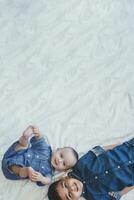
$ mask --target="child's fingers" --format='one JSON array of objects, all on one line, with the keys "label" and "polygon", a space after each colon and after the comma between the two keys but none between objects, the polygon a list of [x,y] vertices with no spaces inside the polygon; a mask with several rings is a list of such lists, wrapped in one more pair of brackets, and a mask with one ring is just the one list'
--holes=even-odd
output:
[{"label": "child's fingers", "polygon": [[40,174],[38,172],[34,172],[34,174],[33,172],[31,176],[34,177],[38,177]]},{"label": "child's fingers", "polygon": [[34,171],[31,175],[31,177],[37,176],[37,175]]},{"label": "child's fingers", "polygon": [[40,134],[36,132],[35,133],[34,131],[34,135],[37,136]]},{"label": "child's fingers", "polygon": [[40,175],[40,173],[36,171],[35,174],[36,175]]},{"label": "child's fingers", "polygon": [[30,178],[31,181],[36,182],[38,180],[35,178]]},{"label": "child's fingers", "polygon": [[35,176],[31,176],[30,179],[33,180],[37,180],[37,177]]},{"label": "child's fingers", "polygon": [[110,192],[108,193],[110,196],[114,196],[114,192]]},{"label": "child's fingers", "polygon": [[33,129],[34,134],[35,134],[39,135],[40,133],[40,131],[36,129]]},{"label": "child's fingers", "polygon": [[37,178],[37,176],[38,175],[34,174],[30,177],[33,178]]},{"label": "child's fingers", "polygon": [[32,126],[32,129],[34,130],[38,130],[40,129],[36,126]]},{"label": "child's fingers", "polygon": [[35,133],[39,133],[39,130],[35,129],[33,129],[34,134]]},{"label": "child's fingers", "polygon": [[35,176],[31,176],[32,179],[37,179],[37,176],[33,175]]},{"label": "child's fingers", "polygon": [[34,130],[32,131],[36,130],[40,130],[39,129],[38,127],[34,125],[33,125],[28,126]]},{"label": "child's fingers", "polygon": [[38,179],[38,176],[35,175],[31,177],[30,180],[34,181],[38,181],[39,177]]}]

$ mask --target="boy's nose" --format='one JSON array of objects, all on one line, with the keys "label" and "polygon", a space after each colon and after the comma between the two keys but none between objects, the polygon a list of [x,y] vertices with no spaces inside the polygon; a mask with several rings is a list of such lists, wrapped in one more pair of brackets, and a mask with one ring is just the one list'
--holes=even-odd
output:
[{"label": "boy's nose", "polygon": [[62,159],[60,157],[59,159],[59,163],[62,163]]},{"label": "boy's nose", "polygon": [[71,192],[75,191],[75,189],[76,189],[74,184],[69,186]]}]

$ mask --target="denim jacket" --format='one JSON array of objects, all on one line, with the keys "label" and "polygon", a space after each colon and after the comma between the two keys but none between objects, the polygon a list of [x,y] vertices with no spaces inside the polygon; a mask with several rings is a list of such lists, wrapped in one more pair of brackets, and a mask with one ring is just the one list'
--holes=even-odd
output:
[{"label": "denim jacket", "polygon": [[[19,142],[16,142],[10,147],[9,148],[4,155],[2,162],[2,170],[6,178],[13,180],[25,179],[13,173],[9,168],[9,166],[14,165],[18,165],[24,167],[28,167],[30,166],[35,170],[39,172],[44,176],[51,177],[53,173],[53,169],[51,165],[51,159],[52,151],[50,146],[44,138],[37,139],[34,137],[32,137],[30,141],[30,147],[26,149],[17,151],[15,150],[16,144]],[[37,182],[37,185],[42,186],[44,185],[40,182]]]},{"label": "denim jacket", "polygon": [[83,183],[83,191],[82,196],[88,200],[110,200],[115,199],[109,195],[108,192],[115,191],[120,191],[125,187],[134,185],[134,138],[129,141],[117,146],[113,149],[106,151],[101,147],[99,146],[93,148],[92,150],[88,151],[85,155],[81,157],[74,167],[73,166],[72,172],[69,173],[69,176],[73,177],[79,180]]}]

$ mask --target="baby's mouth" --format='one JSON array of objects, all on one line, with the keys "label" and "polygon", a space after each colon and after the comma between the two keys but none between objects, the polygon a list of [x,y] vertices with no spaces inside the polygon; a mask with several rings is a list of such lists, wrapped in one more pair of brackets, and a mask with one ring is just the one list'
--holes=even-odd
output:
[{"label": "baby's mouth", "polygon": [[55,158],[55,165],[58,166],[58,162]]}]

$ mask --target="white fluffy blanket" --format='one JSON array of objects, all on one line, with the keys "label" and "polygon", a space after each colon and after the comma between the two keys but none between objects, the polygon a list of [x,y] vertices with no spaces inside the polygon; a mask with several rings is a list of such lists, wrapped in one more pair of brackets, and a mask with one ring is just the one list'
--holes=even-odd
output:
[{"label": "white fluffy blanket", "polygon": [[[39,126],[43,134],[47,136],[53,148],[71,145],[76,148],[80,155],[95,145],[99,144],[102,145],[110,144],[133,137],[134,123],[134,0],[31,0],[1,0],[0,3],[0,127],[1,131],[0,146],[0,161],[3,154],[10,144],[18,138],[26,126],[30,124],[34,124]],[[14,181],[6,180],[0,170],[0,200],[41,200],[47,194],[47,187],[40,188],[29,181]],[[123,200],[132,200],[134,195],[134,191],[131,191],[128,195],[124,196]]]}]

